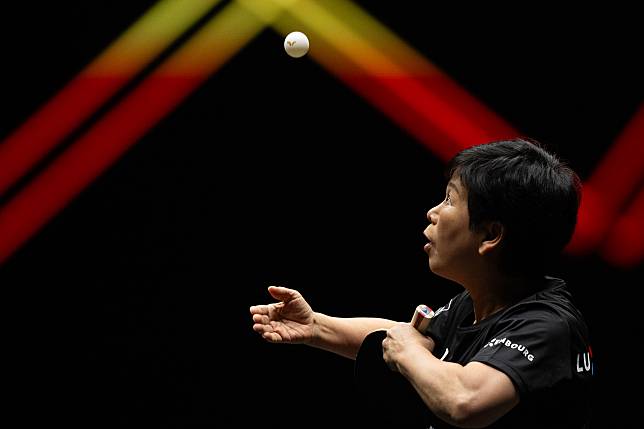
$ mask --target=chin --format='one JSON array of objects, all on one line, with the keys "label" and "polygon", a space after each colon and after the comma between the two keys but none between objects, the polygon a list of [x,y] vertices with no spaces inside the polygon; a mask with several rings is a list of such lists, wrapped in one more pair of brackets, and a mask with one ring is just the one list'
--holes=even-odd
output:
[{"label": "chin", "polygon": [[442,276],[441,273],[440,264],[435,261],[431,261],[433,260],[430,258],[428,264],[431,272],[437,275]]},{"label": "chin", "polygon": [[430,259],[429,263],[429,267],[431,272],[436,275],[443,278],[448,279],[446,280],[456,281],[453,276],[449,274],[449,270],[446,270],[445,267],[440,265],[439,263],[433,262]]}]

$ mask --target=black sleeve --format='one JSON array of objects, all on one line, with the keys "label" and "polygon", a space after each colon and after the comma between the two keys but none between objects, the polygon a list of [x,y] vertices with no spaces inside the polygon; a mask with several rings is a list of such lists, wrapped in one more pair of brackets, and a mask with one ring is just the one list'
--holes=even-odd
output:
[{"label": "black sleeve", "polygon": [[551,312],[531,312],[499,322],[498,327],[494,329],[493,337],[471,360],[487,364],[503,372],[511,378],[522,395],[540,389],[552,386],[560,381],[571,377],[570,358],[570,345],[571,339],[568,324],[557,315]]}]

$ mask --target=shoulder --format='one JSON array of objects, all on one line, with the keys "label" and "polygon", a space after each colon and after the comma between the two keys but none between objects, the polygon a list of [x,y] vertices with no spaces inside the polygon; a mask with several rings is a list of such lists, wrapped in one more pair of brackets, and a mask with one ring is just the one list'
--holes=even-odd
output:
[{"label": "shoulder", "polygon": [[572,296],[565,282],[561,279],[550,277],[544,277],[543,282],[540,289],[528,296],[509,308],[510,313],[529,313],[533,315],[543,314],[552,316],[555,315],[563,320],[570,319],[583,319],[582,314],[573,301]]},{"label": "shoulder", "polygon": [[507,323],[511,322],[524,326],[528,326],[539,331],[545,329],[550,332],[558,332],[566,336],[573,331],[587,331],[586,323],[581,313],[572,300],[572,296],[563,280],[551,277],[545,277],[543,288],[507,309],[499,320]]}]

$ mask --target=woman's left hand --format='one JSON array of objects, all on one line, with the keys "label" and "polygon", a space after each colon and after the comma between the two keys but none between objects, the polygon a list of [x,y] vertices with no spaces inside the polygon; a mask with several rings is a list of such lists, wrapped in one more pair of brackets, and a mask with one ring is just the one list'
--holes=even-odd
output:
[{"label": "woman's left hand", "polygon": [[426,350],[431,352],[434,347],[434,341],[430,338],[423,335],[408,323],[400,323],[387,330],[387,336],[383,341],[382,345],[383,349],[383,357],[389,368],[400,373],[399,364],[401,359],[405,354],[421,349]]}]

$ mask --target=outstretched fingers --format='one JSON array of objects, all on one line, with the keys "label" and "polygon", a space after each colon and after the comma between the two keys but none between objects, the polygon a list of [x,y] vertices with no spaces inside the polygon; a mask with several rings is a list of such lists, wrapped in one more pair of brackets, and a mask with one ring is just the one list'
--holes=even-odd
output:
[{"label": "outstretched fingers", "polygon": [[253,330],[261,334],[264,339],[270,342],[280,342],[285,341],[289,341],[288,334],[280,324],[280,312],[284,307],[286,302],[296,299],[302,296],[295,290],[277,286],[270,286],[268,289],[270,294],[280,302],[263,305],[259,305],[251,306],[249,310],[251,314],[254,323]]}]

